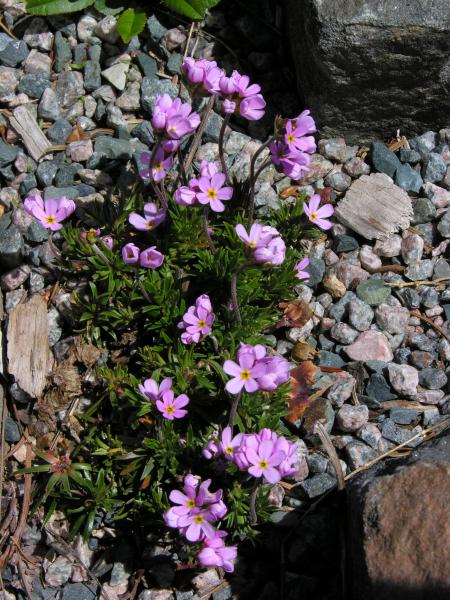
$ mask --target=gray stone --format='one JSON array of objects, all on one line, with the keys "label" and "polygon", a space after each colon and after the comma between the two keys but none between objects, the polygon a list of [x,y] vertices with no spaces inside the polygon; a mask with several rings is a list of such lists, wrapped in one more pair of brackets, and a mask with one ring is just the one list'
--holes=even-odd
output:
[{"label": "gray stone", "polygon": [[57,119],[51,127],[47,131],[47,136],[50,142],[54,144],[64,144],[72,130],[72,126],[67,120],[63,119]]},{"label": "gray stone", "polygon": [[371,306],[377,306],[388,301],[391,295],[391,290],[382,280],[376,279],[369,279],[360,282],[357,287],[356,292],[360,300]]},{"label": "gray stone", "polygon": [[418,431],[412,430],[404,429],[400,427],[392,420],[388,418],[382,424],[381,429],[383,437],[388,440],[397,444],[403,443],[410,439]]},{"label": "gray stone", "polygon": [[433,221],[436,217],[437,213],[436,208],[433,203],[429,199],[425,198],[418,198],[414,205],[414,214],[413,223],[417,224],[421,224],[426,223]]},{"label": "gray stone", "polygon": [[430,152],[434,150],[438,142],[438,135],[433,131],[428,131],[425,133],[420,135],[409,140],[409,144],[411,148],[419,153],[421,157],[426,157]]},{"label": "gray stone", "polygon": [[318,141],[318,151],[326,158],[333,161],[343,163],[344,163],[357,155],[358,146],[347,146],[344,138],[336,138],[332,139],[323,139]]},{"label": "gray stone", "polygon": [[8,96],[14,93],[19,83],[19,78],[20,72],[17,70],[12,68],[0,66],[0,98],[3,97]]},{"label": "gray stone", "polygon": [[348,463],[351,469],[355,469],[363,465],[377,457],[377,453],[375,450],[364,443],[359,441],[353,441],[345,446],[345,452]]},{"label": "gray stone", "polygon": [[396,171],[402,167],[402,166],[396,154],[387,148],[385,144],[378,142],[374,142],[371,146],[371,157],[374,168],[378,171],[386,174],[393,178]]},{"label": "gray stone", "polygon": [[[389,138],[397,129],[412,134],[439,127],[448,120],[449,108],[448,94],[445,90],[450,83],[449,54],[450,9],[447,0],[426,0],[398,5],[388,0],[350,0],[346,2],[315,0],[308,2],[288,0],[284,4],[289,37],[299,86],[305,102],[318,122],[325,137],[345,136],[347,142]],[[420,48],[421,61],[417,61],[416,48]]]},{"label": "gray stone", "polygon": [[85,582],[81,583],[67,583],[63,588],[62,593],[61,600],[94,600],[98,598],[97,591],[97,583],[92,583]]},{"label": "gray stone", "polygon": [[450,238],[450,211],[447,211],[443,216],[439,222],[437,228],[442,237],[446,238]]},{"label": "gray stone", "polygon": [[420,385],[428,389],[433,390],[437,390],[442,388],[447,385],[448,380],[446,373],[442,369],[432,368],[423,368],[419,373],[419,381]]},{"label": "gray stone", "polygon": [[152,115],[154,105],[158,96],[166,93],[174,100],[178,95],[178,87],[170,81],[164,79],[162,80],[154,80],[144,77],[141,86],[141,102],[144,109]]},{"label": "gray stone", "polygon": [[420,413],[417,410],[409,408],[394,408],[389,411],[389,418],[395,423],[401,425],[407,425],[412,423],[416,420]]},{"label": "gray stone", "polygon": [[413,396],[416,394],[419,381],[419,373],[414,367],[403,364],[390,363],[387,368],[390,382],[392,386],[399,394],[403,394],[409,396]]},{"label": "gray stone", "polygon": [[65,71],[59,74],[55,90],[58,99],[62,108],[67,108],[73,105],[80,98],[84,96],[85,92],[83,84],[83,78],[81,73],[74,71]]},{"label": "gray stone", "polygon": [[320,473],[314,475],[306,480],[300,483],[298,487],[300,488],[309,499],[313,499],[318,497],[322,495],[326,492],[332,489],[336,486],[336,479],[327,473]]},{"label": "gray stone", "polygon": [[342,192],[348,189],[351,185],[352,181],[351,177],[347,174],[338,170],[337,172],[331,173],[326,176],[324,180],[325,185],[331,187],[337,191]]},{"label": "gray stone", "polygon": [[62,35],[60,31],[56,32],[54,41],[55,55],[54,70],[59,73],[70,63],[72,59],[72,55],[71,48],[69,44]]},{"label": "gray stone", "polygon": [[157,75],[156,76],[157,70],[157,62],[152,58],[143,52],[137,52],[137,55],[136,55],[138,63],[142,70],[144,76],[150,80],[156,79]]},{"label": "gray stone", "polygon": [[366,388],[366,394],[370,397],[374,398],[379,401],[383,402],[387,400],[395,399],[397,396],[393,393],[386,380],[382,373],[375,373],[370,376],[370,378]]},{"label": "gray stone", "polygon": [[14,40],[10,36],[3,32],[0,32],[0,51],[3,51],[8,45],[8,44],[12,42]]},{"label": "gray stone", "polygon": [[5,441],[9,443],[17,443],[21,438],[20,430],[17,424],[11,417],[7,416],[5,422],[5,427],[4,431]]},{"label": "gray stone", "polygon": [[330,308],[329,313],[329,317],[336,320],[336,321],[340,321],[345,318],[348,312],[349,304],[352,300],[356,298],[355,292],[348,291],[343,297]]},{"label": "gray stone", "polygon": [[9,43],[3,50],[0,50],[0,61],[4,66],[11,67],[15,67],[21,63],[28,57],[29,51],[27,44],[22,40],[14,40]]},{"label": "gray stone", "polygon": [[85,63],[84,70],[84,86],[87,92],[91,92],[97,90],[101,85],[101,67],[99,62],[90,60]]},{"label": "gray stone", "polygon": [[52,184],[57,171],[60,165],[54,161],[42,161],[38,166],[36,172],[36,176],[38,181],[41,186],[46,187]]},{"label": "gray stone", "polygon": [[147,21],[147,27],[151,37],[155,42],[159,42],[167,31],[167,28],[162,25],[154,14]]},{"label": "gray stone", "polygon": [[391,334],[404,333],[408,324],[410,316],[409,310],[407,308],[399,306],[390,306],[386,304],[381,304],[375,311],[376,320],[378,325],[381,330],[386,331]]},{"label": "gray stone", "polygon": [[395,176],[395,183],[400,187],[408,192],[419,193],[422,186],[423,182],[421,175],[416,171],[408,164],[403,164],[396,169]]},{"label": "gray stone", "polygon": [[98,136],[95,140],[95,151],[98,155],[108,159],[132,159],[133,152],[129,141],[116,139],[109,136]]},{"label": "gray stone", "polygon": [[[45,285],[45,280],[43,276],[39,273],[36,271],[32,271],[30,277],[29,282],[29,286],[31,294],[37,293],[38,292],[44,289]],[[46,231],[45,228],[44,231]]]},{"label": "gray stone", "polygon": [[348,305],[348,315],[349,321],[352,326],[359,331],[364,331],[369,329],[374,317],[374,313],[370,306],[358,298],[356,296]]},{"label": "gray stone", "polygon": [[22,77],[16,92],[20,93],[24,93],[33,98],[40,99],[46,88],[50,86],[50,82],[43,74],[33,75],[27,74]]},{"label": "gray stone", "polygon": [[441,258],[436,261],[434,268],[433,274],[433,278],[447,277],[450,276],[450,265],[448,259],[442,258]]},{"label": "gray stone", "polygon": [[447,166],[443,158],[439,154],[435,153],[430,153],[424,161],[422,169],[422,176],[424,181],[433,183],[441,181],[443,179],[446,172]]},{"label": "gray stone", "polygon": [[345,361],[338,355],[329,351],[321,350],[319,353],[319,365],[321,366],[337,368],[341,368],[345,365]]},{"label": "gray stone", "polygon": [[52,121],[56,121],[60,118],[61,114],[60,107],[60,101],[55,91],[51,88],[47,87],[44,91],[41,98],[38,109],[38,116],[44,119]]},{"label": "gray stone", "polygon": [[369,410],[367,406],[363,404],[357,405],[345,404],[336,412],[336,421],[337,425],[341,431],[348,432],[354,432],[367,423],[369,418]]},{"label": "gray stone", "polygon": [[332,328],[330,332],[331,337],[335,340],[345,345],[350,344],[359,336],[359,332],[354,329],[347,324],[342,322],[340,322],[335,324]]},{"label": "gray stone", "polygon": [[50,347],[54,346],[55,343],[58,342],[62,335],[61,320],[59,313],[55,307],[51,307],[48,311],[47,319],[48,321],[48,342]]},{"label": "gray stone", "polygon": [[334,251],[337,253],[346,252],[350,252],[357,249],[359,245],[357,241],[353,236],[345,235],[339,235],[335,237],[334,244]]},{"label": "gray stone", "polygon": [[438,291],[433,287],[423,286],[420,293],[421,303],[427,308],[432,308],[438,305],[440,296]]},{"label": "gray stone", "polygon": [[350,176],[354,178],[358,177],[362,175],[368,175],[370,172],[370,166],[359,157],[354,157],[345,163],[343,167],[343,171],[350,175]]},{"label": "gray stone", "polygon": [[44,200],[51,199],[59,199],[65,197],[72,199],[76,199],[79,195],[76,187],[74,186],[65,187],[61,188],[53,186],[49,186],[44,193]]},{"label": "gray stone", "polygon": [[19,151],[17,148],[6,143],[0,139],[0,168],[10,164],[17,158]]},{"label": "gray stone", "polygon": [[74,182],[75,177],[79,171],[83,168],[81,164],[75,163],[69,164],[64,164],[60,166],[56,174],[55,181],[55,186],[60,187],[71,186]]},{"label": "gray stone", "polygon": [[400,150],[399,155],[401,162],[406,163],[414,164],[420,161],[421,159],[421,154],[417,151],[413,149],[409,148],[405,148],[403,146]]},{"label": "gray stone", "polygon": [[183,55],[178,53],[171,53],[167,62],[167,70],[172,74],[180,74],[181,72],[181,68],[183,61]]},{"label": "gray stone", "polygon": [[323,278],[325,270],[325,263],[323,260],[316,258],[310,258],[310,262],[308,268],[310,274],[310,278],[305,282],[308,287],[313,288],[320,284]]},{"label": "gray stone", "polygon": [[408,279],[412,281],[417,281],[427,279],[431,277],[433,272],[434,264],[434,260],[421,260],[416,263],[410,264],[403,274]]},{"label": "gray stone", "polygon": [[22,236],[19,230],[15,225],[11,225],[6,231],[0,233],[0,264],[7,268],[13,268],[20,265],[24,248]]},{"label": "gray stone", "polygon": [[49,585],[53,587],[57,587],[62,585],[68,581],[72,572],[72,561],[67,558],[63,556],[58,556],[54,562],[53,562],[47,567],[45,575],[45,582]]}]

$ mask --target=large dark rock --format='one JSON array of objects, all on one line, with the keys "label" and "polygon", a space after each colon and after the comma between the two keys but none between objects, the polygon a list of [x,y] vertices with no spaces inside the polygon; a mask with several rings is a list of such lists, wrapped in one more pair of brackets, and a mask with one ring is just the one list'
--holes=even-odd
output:
[{"label": "large dark rock", "polygon": [[347,497],[349,569],[349,584],[352,589],[351,600],[378,600],[382,598],[393,600],[442,600],[450,598],[450,524],[448,499],[450,487],[450,434],[418,448],[406,459],[394,460],[375,466],[351,480],[346,489]]},{"label": "large dark rock", "polygon": [[393,135],[399,127],[401,132],[408,135],[420,133],[428,129],[436,130],[448,121],[450,109],[450,2],[445,0],[312,0],[284,0],[286,25],[288,29],[299,89],[306,106],[311,109],[323,135],[327,137],[344,136],[349,142],[366,141]]}]

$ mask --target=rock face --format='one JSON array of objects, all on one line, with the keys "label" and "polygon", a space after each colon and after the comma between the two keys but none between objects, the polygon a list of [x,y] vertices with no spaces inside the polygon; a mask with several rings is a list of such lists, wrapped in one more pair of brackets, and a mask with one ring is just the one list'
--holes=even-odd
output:
[{"label": "rock face", "polygon": [[402,0],[394,3],[390,0],[285,0],[285,15],[297,76],[299,90],[307,107],[311,109],[324,135],[332,137],[345,135],[347,142],[364,141],[391,136],[399,127],[405,134],[415,134],[438,126],[447,121],[450,108],[450,3],[446,0]]},{"label": "rock face", "polygon": [[348,521],[350,581],[352,586],[352,599],[377,600],[382,597],[391,600],[428,600],[442,600],[449,597],[450,583],[450,525],[447,500],[450,484],[450,436],[448,435],[416,450],[406,459],[376,466],[357,477],[346,488],[348,505],[347,514],[352,516]]}]

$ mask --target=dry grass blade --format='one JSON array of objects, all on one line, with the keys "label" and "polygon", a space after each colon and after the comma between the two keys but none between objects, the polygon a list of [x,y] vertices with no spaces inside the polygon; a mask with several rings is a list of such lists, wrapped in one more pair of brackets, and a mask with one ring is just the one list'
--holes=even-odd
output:
[{"label": "dry grass blade", "polygon": [[338,457],[329,435],[322,423],[318,422],[315,427],[315,429],[329,457],[336,474],[337,484],[338,490],[341,491],[345,488],[345,480],[340,461]]},{"label": "dry grass blade", "polygon": [[426,285],[427,286],[435,286],[442,285],[442,283],[446,281],[450,281],[450,276],[441,277],[430,281],[428,280],[423,280],[407,282],[385,282],[385,285],[396,288],[410,287]]},{"label": "dry grass blade", "polygon": [[410,312],[411,316],[413,316],[417,317],[428,324],[447,340],[450,344],[450,336],[439,326],[434,323],[431,319],[427,317],[422,315],[419,310],[414,310]]}]

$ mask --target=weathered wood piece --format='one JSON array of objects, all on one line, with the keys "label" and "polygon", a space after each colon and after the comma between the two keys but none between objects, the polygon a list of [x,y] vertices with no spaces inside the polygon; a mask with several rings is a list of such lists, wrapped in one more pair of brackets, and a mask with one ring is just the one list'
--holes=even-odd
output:
[{"label": "weathered wood piece", "polygon": [[13,116],[10,119],[10,124],[22,138],[24,144],[34,160],[38,161],[44,154],[51,145],[40,128],[35,118],[29,110],[28,110],[25,105],[17,107],[13,112]]},{"label": "weathered wood piece", "polygon": [[16,384],[31,396],[36,398],[41,395],[46,384],[46,378],[52,364],[52,360],[48,343],[47,305],[45,299],[37,293],[26,303],[20,303],[10,312],[7,333],[7,348],[8,372],[15,377]]},{"label": "weathered wood piece", "polygon": [[413,209],[411,199],[405,191],[393,183],[387,175],[380,173],[375,173],[368,176],[364,175],[352,183],[343,200],[339,202],[335,211],[335,218],[341,223],[367,239],[385,239],[398,230],[408,228],[413,215]]}]

